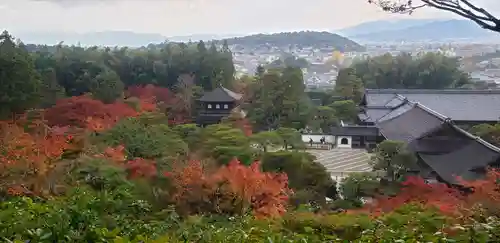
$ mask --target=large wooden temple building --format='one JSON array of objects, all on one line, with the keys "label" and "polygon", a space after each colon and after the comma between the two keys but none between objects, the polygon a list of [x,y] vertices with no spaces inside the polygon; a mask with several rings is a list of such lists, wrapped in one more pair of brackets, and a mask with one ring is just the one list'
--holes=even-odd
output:
[{"label": "large wooden temple building", "polygon": [[229,116],[233,112],[241,112],[244,117],[244,113],[239,108],[240,103],[242,100],[243,95],[234,92],[226,88],[220,85],[211,91],[207,92],[198,100],[200,108],[196,119],[196,123],[201,126],[204,126],[218,123],[225,117]]},{"label": "large wooden temple building", "polygon": [[361,111],[358,116],[358,123],[354,125],[343,124],[341,127],[332,129],[332,134],[346,140],[336,140],[350,143],[351,147],[368,147],[384,139],[402,141],[408,144],[408,148],[415,152],[419,160],[418,167],[414,169],[422,176],[430,179],[434,178],[451,184],[456,183],[456,176],[460,176],[466,179],[472,179],[481,175],[487,166],[497,166],[500,162],[500,149],[466,131],[473,125],[484,123],[498,123],[500,118],[500,90],[366,90],[360,106]]}]

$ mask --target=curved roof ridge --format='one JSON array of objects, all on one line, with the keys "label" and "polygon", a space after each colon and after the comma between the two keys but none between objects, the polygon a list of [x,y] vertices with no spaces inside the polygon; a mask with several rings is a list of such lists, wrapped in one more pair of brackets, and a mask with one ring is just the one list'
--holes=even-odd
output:
[{"label": "curved roof ridge", "polygon": [[495,152],[500,153],[500,148],[486,141],[478,136],[476,136],[455,125],[454,124],[450,124],[452,127],[464,135],[474,140],[483,145],[489,149]]},{"label": "curved roof ridge", "polygon": [[418,93],[439,94],[500,94],[500,89],[487,89],[483,90],[463,89],[365,89],[365,93],[376,94],[409,94]]},{"label": "curved roof ridge", "polygon": [[230,96],[238,100],[242,98],[242,94],[237,93],[226,88],[220,84],[220,89],[221,87],[223,91],[224,91]]},{"label": "curved roof ridge", "polygon": [[[438,112],[418,102],[416,102],[415,105],[420,108],[434,116],[444,121],[451,121],[451,119],[449,117],[445,116]],[[411,103],[413,103],[412,101]]]},{"label": "curved roof ridge", "polygon": [[[416,107],[416,103],[412,102],[408,100],[404,100],[406,101],[402,103],[402,104],[393,109],[389,112],[375,121],[376,122],[380,121],[380,120],[388,115],[393,111],[397,109],[406,104],[408,104],[412,105],[412,108],[408,110],[414,109]],[[406,113],[407,111],[404,112],[387,120],[382,121],[385,122],[393,120],[396,118],[397,118]]]},{"label": "curved roof ridge", "polygon": [[[408,100],[407,98],[399,94],[394,94],[393,98],[392,98],[389,100],[383,105],[384,107],[394,109],[400,106],[405,103],[406,100]],[[392,107],[387,105],[389,104],[395,100],[396,99],[397,99],[401,101],[402,103]]]}]

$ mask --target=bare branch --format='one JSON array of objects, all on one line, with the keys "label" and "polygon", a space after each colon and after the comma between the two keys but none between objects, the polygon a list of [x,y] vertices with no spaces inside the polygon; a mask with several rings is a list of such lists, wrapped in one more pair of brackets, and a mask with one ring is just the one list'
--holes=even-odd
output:
[{"label": "bare branch", "polygon": [[428,7],[450,12],[451,12],[474,22],[483,28],[500,33],[500,19],[496,17],[486,10],[471,3],[471,0],[420,0],[421,4],[414,4],[413,0],[368,0],[369,3],[375,4],[382,8],[382,10],[393,13],[397,13],[410,14],[416,10],[424,7]]}]

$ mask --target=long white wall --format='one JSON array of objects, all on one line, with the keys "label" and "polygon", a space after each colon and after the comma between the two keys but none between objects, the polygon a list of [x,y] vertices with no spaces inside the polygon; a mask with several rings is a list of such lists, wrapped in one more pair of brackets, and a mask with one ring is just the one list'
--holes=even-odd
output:
[{"label": "long white wall", "polygon": [[319,143],[321,138],[324,137],[325,137],[326,141],[326,143],[330,143],[331,144],[335,143],[335,136],[331,135],[316,135],[306,134],[302,134],[302,138],[303,142],[308,143],[310,140],[311,138],[315,143]]}]

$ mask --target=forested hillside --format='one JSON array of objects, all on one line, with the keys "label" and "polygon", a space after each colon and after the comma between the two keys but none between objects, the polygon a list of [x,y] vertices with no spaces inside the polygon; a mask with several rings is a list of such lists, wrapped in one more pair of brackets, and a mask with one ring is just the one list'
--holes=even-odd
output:
[{"label": "forested hillside", "polygon": [[259,34],[241,37],[226,39],[228,44],[232,45],[236,44],[246,46],[256,46],[263,45],[282,46],[295,45],[305,47],[314,47],[318,48],[325,47],[332,47],[342,52],[355,51],[363,51],[364,47],[349,39],[333,33],[327,32],[304,31],[300,32],[286,32],[271,34]]}]

